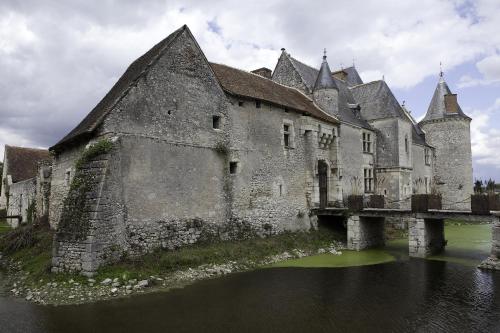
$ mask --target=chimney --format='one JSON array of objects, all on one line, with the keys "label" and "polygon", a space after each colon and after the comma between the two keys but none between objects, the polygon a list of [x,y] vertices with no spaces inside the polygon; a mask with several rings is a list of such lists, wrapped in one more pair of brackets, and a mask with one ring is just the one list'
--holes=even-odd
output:
[{"label": "chimney", "polygon": [[457,94],[445,94],[444,97],[446,113],[458,113],[458,107],[457,98]]},{"label": "chimney", "polygon": [[272,71],[269,69],[265,67],[264,67],[251,71],[253,73],[269,79],[271,79],[271,77]]},{"label": "chimney", "polygon": [[338,70],[340,71],[333,72],[332,75],[335,78],[345,81],[347,80],[347,76],[348,76],[347,72],[343,70]]}]

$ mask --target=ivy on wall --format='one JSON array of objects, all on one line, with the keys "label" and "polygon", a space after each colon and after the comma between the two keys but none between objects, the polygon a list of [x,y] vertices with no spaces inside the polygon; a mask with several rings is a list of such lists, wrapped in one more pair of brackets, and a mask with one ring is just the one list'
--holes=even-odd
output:
[{"label": "ivy on wall", "polygon": [[85,239],[88,235],[90,224],[90,207],[88,198],[89,194],[95,192],[99,182],[96,177],[87,166],[93,160],[102,155],[109,153],[113,147],[113,143],[107,139],[103,139],[85,149],[75,164],[75,174],[71,183],[69,191],[63,203],[63,208],[58,231],[59,235],[71,239],[80,240]]}]

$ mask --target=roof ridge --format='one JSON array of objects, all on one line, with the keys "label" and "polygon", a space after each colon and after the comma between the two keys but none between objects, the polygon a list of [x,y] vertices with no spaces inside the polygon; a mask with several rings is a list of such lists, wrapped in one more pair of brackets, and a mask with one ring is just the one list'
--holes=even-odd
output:
[{"label": "roof ridge", "polygon": [[348,87],[351,88],[349,89],[359,87],[365,85],[373,84],[375,83],[386,82],[382,80],[375,80],[373,81],[372,81],[356,85]]},{"label": "roof ridge", "polygon": [[[224,66],[230,68],[249,74],[256,76],[257,78],[271,81],[272,83],[283,87],[289,89],[294,89],[300,91],[294,87],[288,86],[280,83],[268,78],[262,76],[243,69],[224,64],[212,62],[209,62],[211,65],[212,63],[220,66]],[[304,96],[306,96],[307,97],[308,96],[304,94]]]}]

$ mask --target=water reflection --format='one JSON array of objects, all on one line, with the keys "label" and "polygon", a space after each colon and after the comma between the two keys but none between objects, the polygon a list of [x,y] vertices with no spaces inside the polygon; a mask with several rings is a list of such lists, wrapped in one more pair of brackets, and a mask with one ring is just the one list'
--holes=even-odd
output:
[{"label": "water reflection", "polygon": [[202,282],[167,293],[147,295],[89,305],[57,307],[43,307],[0,296],[0,332],[170,332],[235,332],[346,332],[409,331],[422,332],[445,331],[491,332],[500,330],[500,274],[480,271],[476,269],[444,262],[413,259],[408,261],[361,267],[304,269],[300,268],[276,268],[236,274],[217,279]]}]

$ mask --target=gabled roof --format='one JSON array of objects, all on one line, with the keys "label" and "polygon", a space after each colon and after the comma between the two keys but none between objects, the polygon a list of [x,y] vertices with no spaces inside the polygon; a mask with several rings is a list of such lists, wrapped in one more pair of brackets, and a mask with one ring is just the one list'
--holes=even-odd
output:
[{"label": "gabled roof", "polygon": [[312,91],[315,83],[318,76],[319,71],[317,69],[303,63],[299,61],[287,54],[287,55],[291,62],[294,67],[297,71],[301,77],[304,83],[310,91],[311,93]]},{"label": "gabled roof", "polygon": [[343,71],[347,73],[347,79],[346,81],[349,87],[357,85],[363,84],[363,82],[359,74],[354,66],[350,66],[352,67],[344,68]]},{"label": "gabled roof", "polygon": [[6,174],[12,176],[12,182],[15,183],[35,177],[37,172],[37,164],[40,162],[51,162],[51,156],[48,150],[19,147],[6,145],[5,150],[6,168],[7,166]]},{"label": "gabled roof", "polygon": [[442,76],[441,76],[436,88],[430,104],[426,114],[422,121],[420,123],[424,122],[438,119],[458,117],[465,118],[470,120],[471,118],[464,113],[459,105],[457,105],[457,113],[451,114],[446,112],[445,101],[445,95],[452,94],[452,93]]},{"label": "gabled roof", "polygon": [[305,113],[319,119],[337,124],[338,120],[333,116],[325,112],[315,105],[313,101],[297,89],[284,86],[275,82],[270,79],[245,71],[224,65],[212,63],[210,64],[224,91],[233,95],[261,100],[265,101],[297,111],[301,113]]},{"label": "gabled roof", "polygon": [[161,55],[167,46],[171,44],[182,32],[189,31],[188,27],[184,25],[157,44],[147,52],[132,63],[111,89],[105,96],[77,126],[54,146],[49,150],[57,150],[58,147],[76,140],[81,137],[90,135],[101,123],[103,119],[112,108],[125,96],[128,91],[142,75],[148,72],[151,66]]},{"label": "gabled roof", "polygon": [[[339,91],[338,112],[338,118],[342,121],[344,121],[354,125],[369,129],[373,128],[360,116],[359,111],[358,111],[349,107],[350,103],[352,105],[356,104],[351,92],[346,82],[333,77],[333,79]],[[287,54],[288,57],[301,77],[305,85],[312,91],[319,73],[318,70],[295,59]]]},{"label": "gabled roof", "polygon": [[392,117],[407,118],[402,108],[385,81],[379,80],[368,83],[355,86],[350,88],[355,99],[361,106],[361,112],[363,117],[368,120],[373,120]]}]

